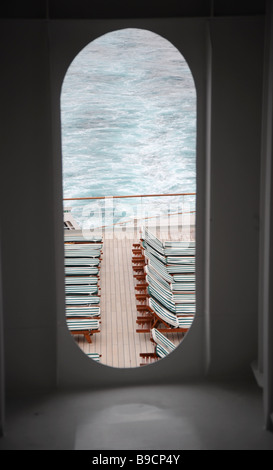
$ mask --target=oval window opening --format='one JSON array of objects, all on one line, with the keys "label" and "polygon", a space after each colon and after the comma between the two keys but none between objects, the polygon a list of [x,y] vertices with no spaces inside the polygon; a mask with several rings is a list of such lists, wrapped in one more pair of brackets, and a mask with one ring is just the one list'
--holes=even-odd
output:
[{"label": "oval window opening", "polygon": [[150,31],[131,28],[108,33],[91,42],[73,60],[63,82],[61,100],[65,266],[65,298],[67,327],[81,350],[91,358],[105,365],[121,368],[131,368],[153,363],[172,353],[188,333],[195,318],[195,221],[196,187],[196,91],[193,78],[187,63],[181,54],[169,41]]}]

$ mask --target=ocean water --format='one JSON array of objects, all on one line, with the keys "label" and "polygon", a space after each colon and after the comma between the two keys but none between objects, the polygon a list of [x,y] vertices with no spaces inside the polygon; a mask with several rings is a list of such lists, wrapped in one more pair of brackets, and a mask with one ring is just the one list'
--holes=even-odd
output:
[{"label": "ocean water", "polygon": [[[62,87],[61,104],[63,171],[63,197],[68,198],[163,194],[196,192],[196,90],[189,67],[179,51],[166,39],[150,31],[135,29],[124,29],[109,33],[94,40],[79,53],[69,67]],[[75,219],[83,226],[92,215],[92,223],[98,223],[103,213],[104,223],[110,213],[114,223],[134,218],[144,212],[147,217],[177,210],[182,198],[151,198],[114,199],[112,206],[109,201],[99,200],[93,202],[65,201],[65,206],[73,207]],[[182,199],[190,202],[194,207],[194,197]]]}]

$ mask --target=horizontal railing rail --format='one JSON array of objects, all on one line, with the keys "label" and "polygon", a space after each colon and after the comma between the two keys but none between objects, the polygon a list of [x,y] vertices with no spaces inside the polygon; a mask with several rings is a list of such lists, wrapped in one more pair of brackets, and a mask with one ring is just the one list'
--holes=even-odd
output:
[{"label": "horizontal railing rail", "polygon": [[156,194],[135,195],[126,195],[106,196],[85,197],[70,198],[66,198],[62,199],[65,201],[80,200],[89,200],[104,199],[108,199],[131,198],[135,198],[156,197],[160,197],[181,196],[194,196],[197,194],[193,192],[191,193],[176,193]]},{"label": "horizontal railing rail", "polygon": [[[196,192],[183,192],[179,193],[144,194],[130,195],[99,196],[79,197],[64,197],[62,202],[67,203],[69,200],[72,204],[71,210],[74,218],[81,226],[86,227],[92,225],[92,227],[100,230],[116,226],[121,227],[138,224],[143,221],[146,223],[150,220],[159,218],[173,220],[174,217],[189,217],[195,215],[195,202]],[[134,199],[141,202],[130,202]],[[153,197],[154,202],[148,200]],[[157,201],[157,197],[162,203]],[[127,204],[124,200],[128,200]]]}]

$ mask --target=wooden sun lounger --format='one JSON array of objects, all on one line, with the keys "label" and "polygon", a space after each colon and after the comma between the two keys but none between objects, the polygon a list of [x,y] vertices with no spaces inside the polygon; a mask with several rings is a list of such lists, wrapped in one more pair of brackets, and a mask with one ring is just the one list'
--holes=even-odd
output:
[{"label": "wooden sun lounger", "polygon": [[[137,293],[135,295],[136,299],[143,302],[147,301],[151,298],[155,299],[163,305],[166,309],[175,314],[191,313],[195,313],[195,298],[189,298],[189,294],[181,294],[175,303],[175,295],[168,297],[160,292],[156,289],[150,284],[147,286],[136,286]],[[184,300],[182,299],[184,295]]]},{"label": "wooden sun lounger", "polygon": [[165,249],[168,248],[187,248],[185,247],[191,248],[195,248],[196,244],[195,241],[190,240],[188,241],[180,240],[182,241],[175,241],[169,240],[162,243],[164,244]]},{"label": "wooden sun lounger", "polygon": [[195,264],[190,264],[184,263],[186,264],[180,264],[166,265],[166,269],[168,273],[172,275],[177,274],[195,273]]},{"label": "wooden sun lounger", "polygon": [[158,344],[162,346],[168,350],[170,352],[174,351],[176,348],[175,344],[171,341],[157,329],[155,328],[154,327],[151,331],[151,341],[152,341],[156,344]]},{"label": "wooden sun lounger", "polygon": [[102,355],[98,353],[94,352],[95,353],[86,353],[87,356],[97,362],[100,362],[100,359]]},{"label": "wooden sun lounger", "polygon": [[85,317],[89,318],[92,317],[99,318],[101,313],[100,310],[100,306],[98,305],[87,305],[73,306],[67,305],[65,311],[66,317]]},{"label": "wooden sun lounger", "polygon": [[[185,324],[179,322],[179,326],[175,327],[171,326],[168,322],[164,320],[155,312],[153,312],[152,317],[138,317],[136,321],[137,325],[136,332],[139,333],[149,333],[153,328],[157,328],[160,332],[165,333],[183,333],[183,334],[187,333],[192,323],[193,317],[191,321],[187,318],[185,320]],[[178,318],[181,320],[181,317]]]},{"label": "wooden sun lounger", "polygon": [[65,293],[66,295],[75,294],[81,294],[79,295],[88,294],[97,294],[98,292],[98,286],[96,285],[92,285],[88,284],[86,285],[65,285]]},{"label": "wooden sun lounger", "polygon": [[195,291],[195,275],[179,275],[179,280],[177,283],[171,276],[171,279],[165,276],[163,277],[159,270],[158,270],[152,265],[148,263],[144,269],[147,275],[151,276],[153,278],[163,286],[168,289],[170,289],[173,293],[184,292],[188,292]]},{"label": "wooden sun lounger", "polygon": [[196,301],[195,300],[195,242],[167,242],[163,243],[146,229],[142,229],[141,242],[133,245],[133,254],[138,255],[132,257],[134,276],[139,282],[135,288],[136,292],[135,296],[138,302],[137,307],[138,315],[136,320],[138,325],[137,332],[148,332],[155,328],[160,329],[160,333],[172,331],[186,333],[190,327],[194,318]]},{"label": "wooden sun lounger", "polygon": [[148,244],[152,249],[156,250],[159,254],[164,255],[164,247],[162,242],[145,227],[142,230],[141,235],[141,239],[143,243],[143,244],[147,245]]},{"label": "wooden sun lounger", "polygon": [[101,258],[102,252],[99,250],[91,250],[93,251],[87,250],[79,250],[81,251],[75,250],[68,250],[70,251],[65,250],[65,258]]},{"label": "wooden sun lounger", "polygon": [[174,275],[191,273],[195,273],[195,261],[194,257],[181,257],[180,261],[176,263],[168,264],[166,259],[164,257],[164,262],[153,254],[150,250],[145,251],[146,264],[150,264],[159,271],[166,280],[169,279],[170,282],[173,282],[173,277]]},{"label": "wooden sun lounger", "polygon": [[86,251],[91,250],[89,251],[97,250],[101,250],[103,246],[103,243],[99,243],[95,242],[97,243],[65,243],[64,247],[65,251],[76,250],[81,250]]},{"label": "wooden sun lounger", "polygon": [[167,356],[171,352],[175,350],[176,348],[175,344],[171,341],[156,328],[152,328],[150,332],[150,337],[151,341],[155,344],[155,348],[154,352],[146,353],[140,353],[140,357],[146,361],[139,365],[145,365]]},{"label": "wooden sun lounger", "polygon": [[100,301],[100,296],[96,295],[73,295],[75,296],[66,295],[65,300],[66,305],[85,305],[98,304]]},{"label": "wooden sun lounger", "polygon": [[101,236],[87,237],[82,236],[84,235],[77,234],[73,234],[73,235],[65,233],[64,236],[64,242],[67,243],[76,243],[74,244],[80,243],[91,244],[95,243],[99,243],[103,240]]},{"label": "wooden sun lounger", "polygon": [[99,280],[98,277],[99,276],[66,276],[65,279],[65,285],[97,285]]},{"label": "wooden sun lounger", "polygon": [[142,229],[141,240],[162,255],[169,256],[191,255],[195,255],[195,242],[191,241],[167,241],[163,242],[160,240],[145,227]]},{"label": "wooden sun lounger", "polygon": [[[148,304],[142,307],[141,311],[142,315],[137,317],[136,324],[141,327],[135,331],[145,333],[150,332],[154,328],[159,329],[161,333],[168,332],[186,333],[191,326],[194,319],[194,315],[187,314],[185,315],[177,315],[165,308],[157,302],[154,299],[150,298]],[[139,306],[137,306],[137,310],[139,311]]]},{"label": "wooden sun lounger", "polygon": [[82,319],[67,319],[67,325],[69,330],[72,335],[76,335],[83,334],[88,343],[92,343],[91,337],[94,333],[98,333],[100,332],[99,327],[99,320],[97,319],[86,319],[80,318]]},{"label": "wooden sun lounger", "polygon": [[170,273],[168,273],[167,269],[165,264],[161,262],[155,257],[151,254],[150,253],[147,257],[147,265],[151,266],[154,270],[156,270],[159,275],[165,280],[170,283],[174,282],[173,281],[173,278]]},{"label": "wooden sun lounger", "polygon": [[154,352],[140,353],[140,357],[142,360],[143,358],[145,362],[141,362],[140,365],[141,366],[147,365],[157,361],[167,356],[170,353],[162,346],[157,344],[155,347],[155,351]]},{"label": "wooden sun lounger", "polygon": [[99,272],[99,266],[65,266],[65,276],[98,276]]},{"label": "wooden sun lounger", "polygon": [[75,257],[77,258],[71,257],[65,257],[65,266],[78,266],[76,267],[83,266],[91,266],[98,267],[100,260],[99,258],[85,257]]}]

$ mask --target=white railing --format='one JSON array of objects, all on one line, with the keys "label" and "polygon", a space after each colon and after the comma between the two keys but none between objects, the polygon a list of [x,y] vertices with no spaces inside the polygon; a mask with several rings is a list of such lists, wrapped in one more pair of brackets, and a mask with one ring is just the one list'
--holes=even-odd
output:
[{"label": "white railing", "polygon": [[191,226],[195,225],[195,211],[196,193],[172,193],[168,194],[129,195],[121,196],[111,196],[66,198],[63,199],[64,211],[69,204],[72,216],[86,237],[90,234],[95,233],[106,234],[109,238],[113,232],[121,231],[129,236],[133,233],[139,232],[140,228],[144,225],[148,227],[155,227],[160,230],[176,231]]}]

